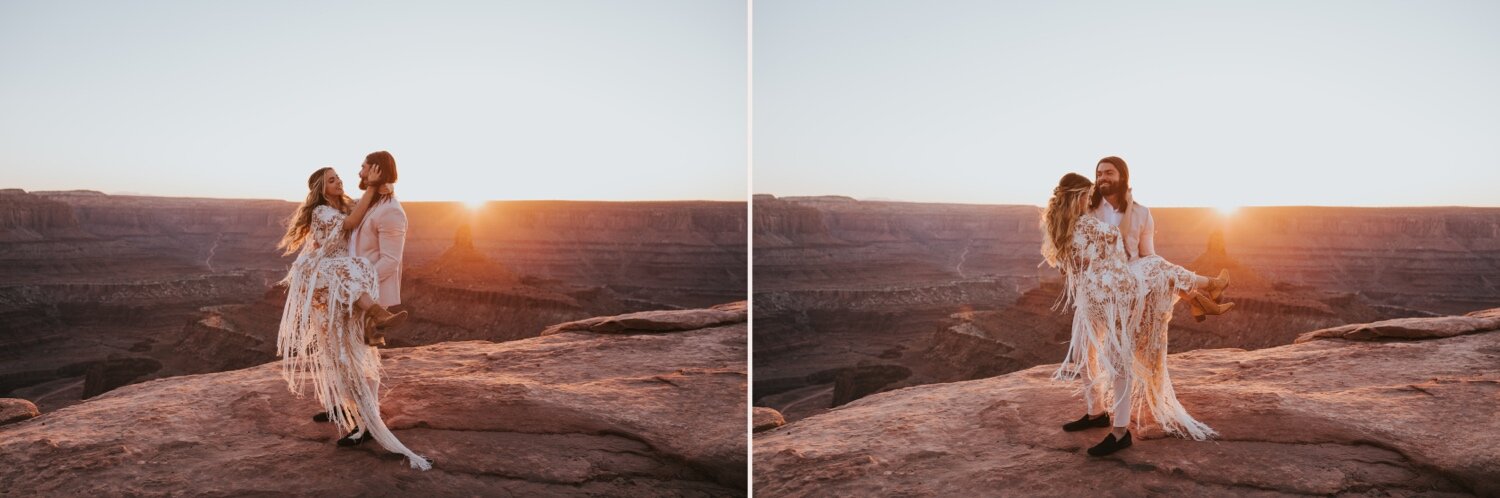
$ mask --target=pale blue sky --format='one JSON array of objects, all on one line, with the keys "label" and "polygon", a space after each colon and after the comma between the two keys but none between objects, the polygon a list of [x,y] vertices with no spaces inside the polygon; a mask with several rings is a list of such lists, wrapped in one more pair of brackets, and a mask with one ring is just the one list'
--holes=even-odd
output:
[{"label": "pale blue sky", "polygon": [[756,0],[755,5],[754,192],[782,195],[842,194],[862,198],[939,202],[1042,204],[1063,172],[1091,174],[1097,158],[1118,154],[1130,163],[1137,196],[1149,206],[1275,205],[1500,205],[1500,27],[1500,1],[1080,2]]},{"label": "pale blue sky", "polygon": [[320,166],[335,166],[357,196],[353,179],[366,152],[391,150],[401,167],[400,196],[410,200],[543,199],[744,199],[746,188],[746,4],[731,0],[574,0],[441,2],[256,2],[150,1],[146,2],[8,1],[0,3],[0,188],[81,189],[177,196],[301,199],[307,175]]}]

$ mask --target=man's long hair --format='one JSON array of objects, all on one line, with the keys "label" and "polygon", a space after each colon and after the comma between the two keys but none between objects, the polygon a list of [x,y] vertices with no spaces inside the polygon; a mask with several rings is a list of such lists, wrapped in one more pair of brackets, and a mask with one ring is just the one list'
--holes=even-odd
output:
[{"label": "man's long hair", "polygon": [[[391,153],[382,150],[368,154],[363,162],[380,167],[382,184],[393,184],[397,182],[398,174],[396,163]],[[360,179],[359,189],[367,191],[365,195],[374,195],[371,206],[388,200],[389,196],[380,192],[378,185],[368,185],[364,178]]]},{"label": "man's long hair", "polygon": [[[1124,160],[1116,156],[1108,156],[1096,162],[1096,172],[1098,164],[1108,163],[1114,165],[1120,174],[1120,180],[1116,186],[1117,192],[1129,193],[1130,189],[1129,180],[1129,170]],[[1100,189],[1095,189],[1090,199],[1089,210],[1097,209],[1103,199],[1104,195]],[[1119,212],[1125,212],[1129,205],[1113,206]]]},{"label": "man's long hair", "polygon": [[324,167],[315,171],[308,179],[308,185],[309,191],[305,199],[288,220],[286,233],[277,244],[277,248],[285,250],[283,255],[288,255],[293,253],[303,246],[310,232],[311,217],[315,208],[321,205],[329,205],[345,213],[351,209],[352,199],[345,195],[340,199],[331,200],[325,196],[324,192],[326,172],[334,168]]},{"label": "man's long hair", "polygon": [[1068,173],[1061,178],[1041,216],[1041,225],[1044,237],[1041,252],[1047,263],[1053,267],[1061,267],[1070,273],[1073,269],[1073,248],[1071,241],[1074,228],[1079,219],[1078,206],[1093,190],[1093,182],[1086,177],[1076,173]]}]

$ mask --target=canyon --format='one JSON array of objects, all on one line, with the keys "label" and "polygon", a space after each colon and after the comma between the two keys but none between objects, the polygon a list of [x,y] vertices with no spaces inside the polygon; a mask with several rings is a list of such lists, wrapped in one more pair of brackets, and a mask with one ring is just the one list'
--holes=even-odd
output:
[{"label": "canyon", "polygon": [[[1058,361],[1066,351],[1071,315],[1055,307],[1062,282],[1057,270],[1040,266],[1040,207],[863,201],[837,196],[780,198],[762,194],[753,198],[754,292],[754,405],[778,410],[789,422],[808,417],[874,393],[919,385],[986,378]],[[1156,252],[1203,275],[1228,270],[1233,282],[1225,297],[1239,307],[1228,315],[1196,323],[1179,302],[1172,325],[1171,353],[1214,348],[1258,349],[1290,344],[1305,330],[1395,318],[1448,315],[1500,306],[1500,209],[1453,207],[1407,208],[1250,207],[1226,215],[1208,208],[1151,208],[1157,226]]]},{"label": "canyon", "polygon": [[[169,377],[246,368],[275,360],[275,337],[285,293],[277,284],[296,255],[282,255],[275,247],[296,204],[286,201],[125,196],[86,191],[31,192],[0,189],[0,396],[30,399],[44,414],[132,383]],[[403,271],[403,305],[414,317],[387,337],[392,347],[411,347],[451,341],[509,341],[539,336],[549,325],[595,316],[654,310],[698,308],[746,298],[746,219],[744,203],[700,201],[641,202],[509,201],[488,203],[473,209],[454,202],[403,202],[409,221]]]}]

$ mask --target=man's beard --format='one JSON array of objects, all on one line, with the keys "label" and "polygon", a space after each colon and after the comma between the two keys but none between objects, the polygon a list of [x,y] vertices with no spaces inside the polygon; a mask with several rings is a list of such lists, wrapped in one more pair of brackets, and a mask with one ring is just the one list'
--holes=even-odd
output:
[{"label": "man's beard", "polygon": [[359,183],[358,186],[359,190],[364,191],[368,189],[368,185],[365,179],[361,178]]},{"label": "man's beard", "polygon": [[[1105,182],[1098,183],[1098,189],[1101,194],[1105,196],[1114,196],[1117,192],[1117,184],[1112,182],[1105,183]],[[364,189],[364,185],[362,180],[360,189]]]}]

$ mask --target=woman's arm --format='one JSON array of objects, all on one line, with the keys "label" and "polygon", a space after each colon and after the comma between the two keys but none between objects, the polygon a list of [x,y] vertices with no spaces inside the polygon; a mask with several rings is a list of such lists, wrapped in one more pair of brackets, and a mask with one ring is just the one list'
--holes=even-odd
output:
[{"label": "woman's arm", "polygon": [[357,228],[363,220],[376,196],[376,192],[367,192],[360,200],[351,213],[345,219],[341,228],[344,233],[348,233]]},{"label": "woman's arm", "polygon": [[[367,192],[360,200],[354,209],[344,221],[342,228],[343,232],[347,233],[352,231],[360,226],[376,196],[376,192]],[[390,185],[379,183],[382,175],[377,165],[372,173],[371,177],[366,180],[376,191],[386,194],[390,192]]]}]

